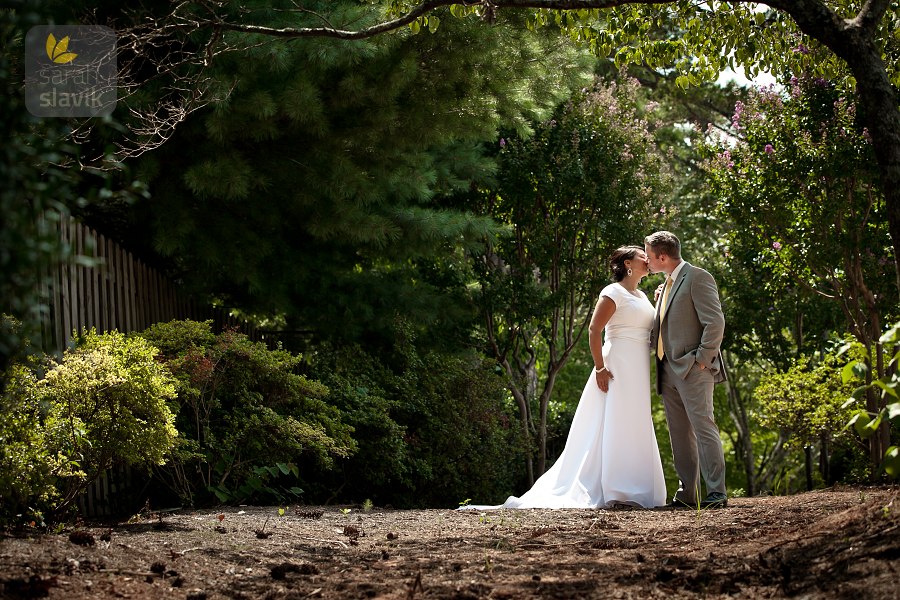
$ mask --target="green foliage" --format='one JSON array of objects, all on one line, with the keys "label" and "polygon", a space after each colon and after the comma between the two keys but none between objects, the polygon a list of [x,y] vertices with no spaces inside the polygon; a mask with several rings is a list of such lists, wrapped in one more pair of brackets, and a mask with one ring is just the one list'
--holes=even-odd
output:
[{"label": "green foliage", "polygon": [[[759,3],[749,1],[696,3],[688,0],[667,1],[662,11],[657,3],[620,2],[621,6],[568,10],[567,1],[544,2],[545,7],[527,12],[525,26],[530,30],[550,27],[558,29],[569,38],[583,45],[599,56],[614,58],[617,63],[646,64],[653,68],[675,68],[680,86],[696,85],[705,80],[714,80],[725,67],[743,66],[751,79],[764,70],[775,73],[805,71],[817,76],[845,78],[844,87],[849,89],[856,83],[849,75],[842,60],[818,41],[811,39],[798,28],[796,20],[783,9],[769,8],[761,11]],[[882,50],[886,70],[893,84],[900,85],[900,42],[895,34],[900,22],[897,11],[889,8],[879,23],[875,23],[874,45]],[[822,4],[822,10],[799,11],[816,15],[806,27],[809,31],[815,23],[815,19],[854,18],[860,10],[858,2],[839,0]],[[458,4],[449,13],[456,17],[474,15],[492,22],[500,11],[492,4],[464,7]],[[412,0],[387,0],[393,15],[401,14],[419,2]],[[826,11],[833,11],[838,16],[832,17]],[[424,25],[427,15],[418,21]]]},{"label": "green foliage", "polygon": [[[288,477],[294,480],[299,479],[299,471],[297,466],[292,463],[277,463],[273,466],[261,466],[251,468],[252,472],[239,487],[233,489],[223,484],[209,488],[221,503],[237,503],[252,497],[267,499],[276,499],[281,503],[286,503],[299,497],[305,491],[296,485],[275,485],[275,481],[280,479],[284,482]],[[283,509],[279,509],[283,515]]]},{"label": "green foliage", "polygon": [[174,381],[166,369],[156,360],[157,350],[144,340],[127,337],[115,331],[99,335],[93,330],[82,332],[75,349],[66,352],[61,362],[53,367],[35,386],[37,401],[46,407],[45,440],[50,454],[63,456],[79,467],[72,477],[61,479],[57,484],[63,497],[59,508],[64,508],[103,471],[117,464],[136,465],[158,465],[164,463],[166,456],[175,443],[174,417],[166,402],[174,397]]},{"label": "green foliage", "polygon": [[345,458],[356,450],[356,442],[351,438],[352,428],[345,423],[339,410],[322,400],[329,390],[324,386],[297,373],[302,358],[283,350],[270,350],[234,330],[212,335],[209,322],[174,321],[156,324],[138,336],[168,349],[162,359],[178,380],[176,400],[173,404],[180,440],[166,467],[156,470],[166,483],[186,502],[193,504],[209,502],[213,493],[222,501],[283,501],[301,492],[295,481],[304,470],[315,466],[328,471],[337,458]]},{"label": "green foliage", "polygon": [[[864,440],[875,434],[884,422],[889,422],[896,438],[896,426],[900,417],[900,322],[897,322],[878,340],[887,347],[892,347],[894,353],[890,360],[884,376],[873,380],[870,384],[857,388],[846,405],[854,405],[857,398],[869,388],[873,389],[880,394],[882,409],[876,413],[871,413],[863,409],[858,409],[848,422],[848,427],[852,427]],[[896,444],[885,449],[881,466],[887,474],[894,478],[900,478],[900,450]],[[845,384],[854,382],[865,381],[865,375],[868,368],[864,361],[854,360],[845,365],[841,372],[842,379]]]},{"label": "green foliage", "polygon": [[[7,384],[0,395],[0,463],[0,526],[43,521],[43,516],[55,505],[59,495],[55,485],[56,475],[71,474],[74,466],[64,455],[52,453],[46,442],[45,420],[46,408],[38,399],[36,389],[41,365],[36,356],[28,352],[19,353],[19,359],[8,366],[3,376]],[[15,335],[20,331],[21,324],[7,315],[1,315],[3,327]]]},{"label": "green foliage", "polygon": [[[22,61],[24,35],[28,28],[41,22],[41,15],[28,9],[18,10],[3,10],[0,14],[0,76],[4,89],[17,91],[0,96],[0,132],[4,141],[0,159],[0,211],[3,221],[0,231],[0,308],[15,317],[23,325],[13,330],[5,319],[0,327],[0,374],[5,374],[7,365],[20,352],[24,350],[23,340],[38,340],[40,319],[48,308],[40,295],[40,284],[47,284],[48,268],[67,257],[67,252],[56,234],[54,221],[67,212],[61,200],[72,197],[77,172],[57,166],[66,161],[72,147],[63,141],[65,127],[61,120],[32,118],[27,111],[21,89],[23,84]],[[0,378],[0,391],[6,380]]]},{"label": "green foliage", "polygon": [[[165,147],[142,158],[139,171],[151,182],[155,197],[128,217],[148,247],[171,258],[187,286],[253,312],[289,312],[295,329],[315,329],[330,338],[358,339],[369,332],[389,332],[396,311],[430,323],[444,291],[424,283],[417,262],[438,259],[497,232],[494,223],[465,209],[437,207],[435,199],[491,177],[496,165],[483,146],[502,126],[525,132],[571,89],[589,80],[591,59],[551,36],[536,36],[514,28],[486,28],[471,22],[448,18],[433,35],[392,35],[343,45],[329,40],[262,40],[229,33],[224,42],[247,50],[219,55],[210,68],[212,106],[189,117]],[[249,12],[241,11],[241,22],[320,25],[319,17],[292,9],[271,10],[271,3],[251,2]],[[357,27],[363,7],[356,1],[312,3],[338,22]]]},{"label": "green foliage", "polygon": [[51,453],[47,445],[41,404],[35,399],[36,375],[23,365],[11,364],[5,376],[8,383],[2,397],[2,409],[3,418],[0,422],[0,497],[0,526],[26,523],[30,521],[42,522],[44,514],[52,508],[59,496],[55,484],[55,477],[60,474],[70,474],[72,465],[64,456]]},{"label": "green foliage", "polygon": [[[842,381],[837,367],[841,362],[836,353],[832,352],[824,356],[815,364],[808,358],[800,358],[786,372],[778,372],[762,377],[753,394],[760,405],[760,425],[767,428],[784,430],[788,434],[787,445],[798,448],[816,444],[823,439],[830,440],[841,435],[845,425],[852,412],[845,404],[848,395],[852,393],[853,387]],[[855,342],[853,353],[858,356],[866,354],[861,346]]]},{"label": "green foliage", "polygon": [[369,496],[376,504],[412,507],[455,506],[461,496],[503,500],[514,488],[518,471],[515,454],[516,436],[506,404],[505,384],[490,362],[476,356],[458,356],[419,349],[410,329],[404,324],[398,347],[392,352],[367,351],[359,346],[323,347],[316,352],[313,370],[331,389],[327,400],[340,408],[354,428],[360,445],[358,453],[341,462],[339,471],[309,475],[311,494],[325,500],[337,495],[343,501],[358,501]]},{"label": "green foliage", "polygon": [[479,260],[483,294],[478,304],[484,308],[495,306],[498,313],[510,313],[518,331],[530,320],[538,320],[545,336],[555,329],[546,316],[574,298],[577,306],[591,307],[610,274],[602,265],[618,245],[640,243],[650,226],[655,205],[667,184],[665,162],[654,146],[650,116],[641,111],[636,81],[628,80],[618,83],[602,84],[575,96],[556,110],[552,118],[537,125],[534,137],[501,139],[497,188],[487,189],[481,202],[483,211],[508,227],[511,233],[488,248],[488,260]]},{"label": "green foliage", "polygon": [[[834,321],[834,313],[841,309],[846,323],[838,330],[850,330],[863,344],[870,345],[879,335],[883,318],[896,312],[894,283],[887,267],[893,263],[884,196],[877,188],[878,174],[868,133],[857,124],[855,103],[822,79],[794,79],[789,94],[783,96],[772,90],[758,90],[736,106],[733,124],[738,140],[714,139],[707,148],[713,155],[707,166],[712,193],[719,198],[719,216],[735,225],[728,234],[726,251],[736,273],[751,278],[745,289],[733,285],[746,306],[762,308],[758,317],[743,322],[767,325],[766,308],[780,327],[792,326],[791,320],[809,316],[808,328]],[[822,306],[827,298],[833,300],[833,307]]]}]

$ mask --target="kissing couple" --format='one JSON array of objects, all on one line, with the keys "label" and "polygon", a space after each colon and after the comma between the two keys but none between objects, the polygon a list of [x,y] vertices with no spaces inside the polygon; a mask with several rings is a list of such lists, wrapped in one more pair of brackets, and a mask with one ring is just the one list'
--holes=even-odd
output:
[{"label": "kissing couple", "polygon": [[[586,384],[574,416],[564,450],[550,469],[521,497],[510,496],[502,506],[469,505],[463,508],[482,509],[507,508],[607,508],[623,505],[650,508],[665,506],[676,508],[719,508],[727,506],[724,453],[713,409],[713,386],[727,378],[720,349],[725,323],[715,279],[708,272],[681,259],[681,241],[671,232],[661,230],[644,238],[644,247],[628,246],[617,248],[608,261],[614,282],[602,289],[590,322],[590,347],[595,367]],[[679,486],[668,504],[665,481],[651,414],[649,352],[656,361],[656,389],[663,402]],[[650,273],[665,273],[665,282],[656,289],[654,306],[637,284]],[[701,495],[701,474],[707,493]]]}]

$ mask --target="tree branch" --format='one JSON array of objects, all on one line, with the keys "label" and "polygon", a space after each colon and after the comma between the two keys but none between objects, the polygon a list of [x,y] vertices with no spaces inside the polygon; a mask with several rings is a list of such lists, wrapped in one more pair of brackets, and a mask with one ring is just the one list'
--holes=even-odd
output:
[{"label": "tree branch", "polygon": [[223,30],[247,33],[261,34],[274,37],[296,38],[303,37],[324,37],[348,40],[357,40],[370,38],[380,34],[398,29],[413,22],[422,16],[440,7],[455,4],[468,4],[457,0],[430,0],[415,7],[405,14],[397,18],[357,30],[345,30],[328,27],[279,28],[231,23],[217,19],[212,25]]}]

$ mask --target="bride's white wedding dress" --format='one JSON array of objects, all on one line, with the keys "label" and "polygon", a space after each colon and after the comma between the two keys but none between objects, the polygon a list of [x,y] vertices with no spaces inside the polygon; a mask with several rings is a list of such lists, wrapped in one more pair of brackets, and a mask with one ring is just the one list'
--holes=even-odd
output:
[{"label": "bride's white wedding dress", "polygon": [[644,294],[634,295],[617,283],[607,285],[600,294],[615,301],[616,311],[606,326],[603,350],[604,363],[613,375],[607,394],[601,391],[592,372],[587,382],[575,413],[564,450],[552,467],[537,480],[532,488],[520,497],[511,496],[504,504],[495,506],[470,505],[463,508],[480,509],[521,508],[587,508],[608,507],[618,503],[649,508],[664,505],[666,500],[665,481],[650,411],[650,361],[649,332],[655,316],[654,308]]}]

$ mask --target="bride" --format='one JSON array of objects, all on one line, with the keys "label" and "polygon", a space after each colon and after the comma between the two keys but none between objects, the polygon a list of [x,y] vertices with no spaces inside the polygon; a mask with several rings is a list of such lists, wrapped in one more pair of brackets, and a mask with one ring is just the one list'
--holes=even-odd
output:
[{"label": "bride", "polygon": [[[649,334],[655,315],[653,306],[637,285],[649,273],[648,260],[644,250],[636,246],[625,246],[615,250],[609,261],[615,282],[602,289],[590,325],[590,346],[595,368],[584,389],[575,413],[564,450],[552,467],[538,479],[530,490],[520,497],[511,496],[504,504],[496,506],[465,506],[472,509],[522,508],[601,508],[621,504],[650,508],[665,505],[666,493],[664,477],[650,411]],[[605,340],[601,340],[601,330],[605,330]]]}]

